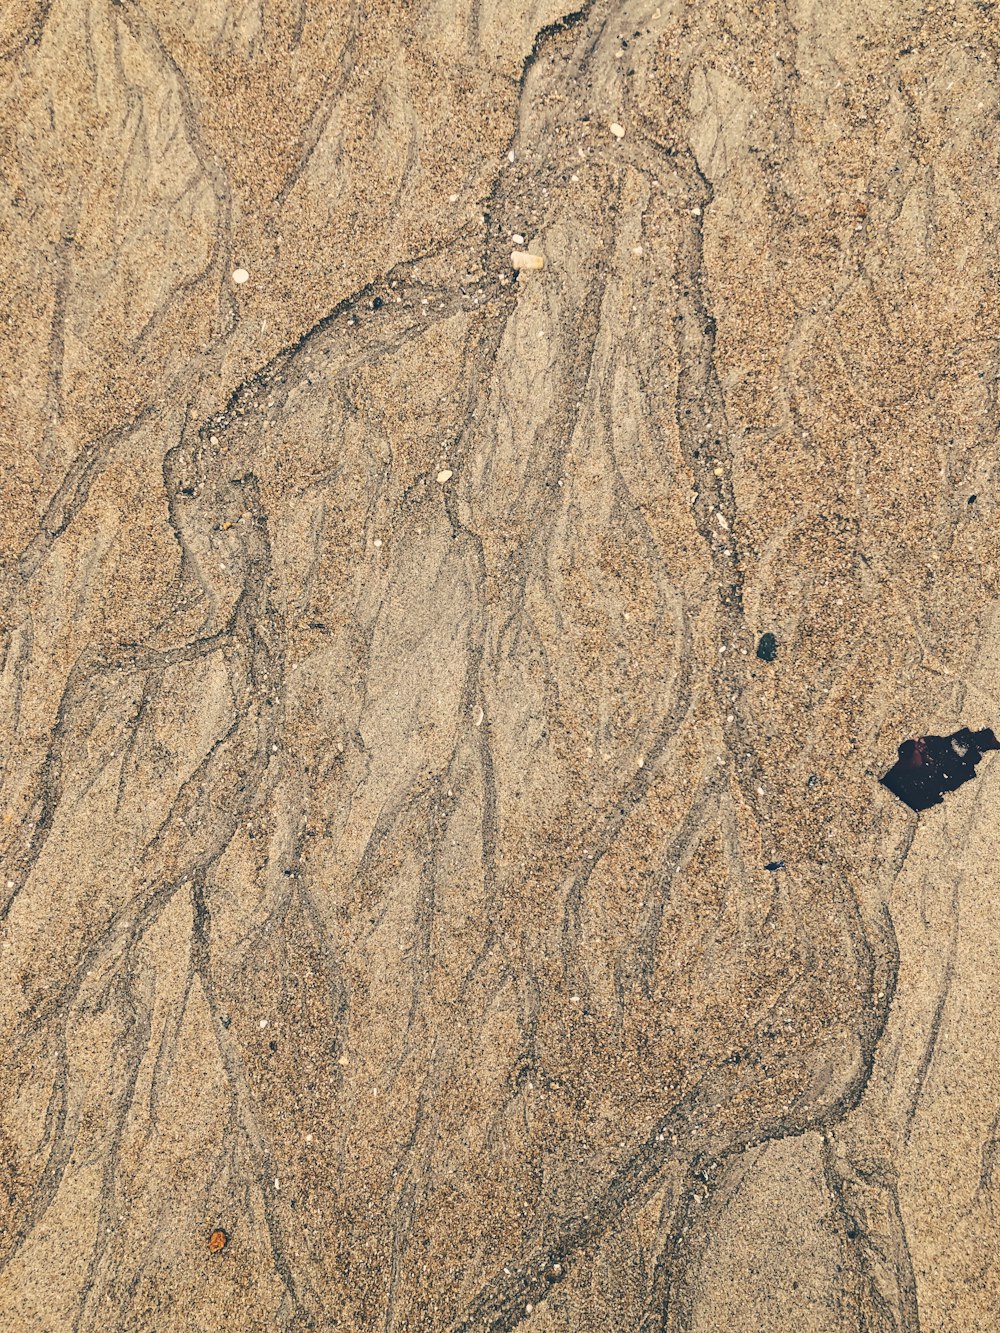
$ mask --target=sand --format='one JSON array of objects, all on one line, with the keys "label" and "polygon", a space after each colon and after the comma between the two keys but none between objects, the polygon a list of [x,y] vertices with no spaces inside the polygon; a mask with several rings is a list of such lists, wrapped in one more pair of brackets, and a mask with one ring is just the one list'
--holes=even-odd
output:
[{"label": "sand", "polygon": [[13,0],[3,15],[0,534],[0,1327],[11,1332],[253,1330],[661,1330],[672,1333],[995,1333],[1000,1302],[1000,909],[996,863],[1000,755],[984,754],[976,777],[918,816],[879,783],[906,738],[997,726],[1000,683],[997,516],[998,18],[992,3],[590,4],[569,15],[550,4]]}]

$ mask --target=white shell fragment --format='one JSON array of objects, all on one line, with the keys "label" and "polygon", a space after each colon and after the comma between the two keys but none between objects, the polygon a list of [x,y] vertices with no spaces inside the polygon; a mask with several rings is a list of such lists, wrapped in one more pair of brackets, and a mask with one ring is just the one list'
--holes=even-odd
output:
[{"label": "white shell fragment", "polygon": [[452,470],[448,469],[444,469],[439,471],[436,478],[437,482],[442,485],[446,483],[452,478],[453,474]]},{"label": "white shell fragment", "polygon": [[232,274],[232,279],[235,284],[241,285],[248,281],[250,274],[245,268],[236,268]]},{"label": "white shell fragment", "polygon": [[523,251],[515,250],[511,252],[511,264],[515,270],[540,270],[544,268],[544,256],[536,255]]},{"label": "white shell fragment", "polygon": [[619,139],[623,138],[625,135],[625,130],[623,126],[618,123],[612,123],[609,128],[612,135]]}]

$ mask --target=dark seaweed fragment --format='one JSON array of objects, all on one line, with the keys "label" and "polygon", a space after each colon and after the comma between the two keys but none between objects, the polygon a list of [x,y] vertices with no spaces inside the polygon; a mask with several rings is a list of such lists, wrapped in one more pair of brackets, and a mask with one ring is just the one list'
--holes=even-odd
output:
[{"label": "dark seaweed fragment", "polygon": [[947,737],[930,735],[904,741],[898,748],[898,760],[879,781],[914,811],[924,810],[942,802],[944,792],[954,790],[976,776],[976,766],[985,751],[1000,749],[1000,743],[990,728],[974,731],[965,726]]}]

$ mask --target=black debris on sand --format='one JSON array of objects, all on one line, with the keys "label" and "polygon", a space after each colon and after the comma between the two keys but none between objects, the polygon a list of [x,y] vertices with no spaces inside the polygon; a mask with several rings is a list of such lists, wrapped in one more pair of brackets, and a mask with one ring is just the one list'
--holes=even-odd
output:
[{"label": "black debris on sand", "polygon": [[905,741],[898,748],[898,761],[879,781],[914,811],[924,810],[942,802],[944,792],[954,790],[976,776],[976,766],[986,751],[1000,749],[1000,743],[990,728],[974,731],[964,727],[950,735],[942,737],[931,735]]},{"label": "black debris on sand", "polygon": [[756,651],[756,656],[761,660],[768,662],[774,661],[777,655],[777,641],[774,635],[768,632],[763,634],[759,639]]}]

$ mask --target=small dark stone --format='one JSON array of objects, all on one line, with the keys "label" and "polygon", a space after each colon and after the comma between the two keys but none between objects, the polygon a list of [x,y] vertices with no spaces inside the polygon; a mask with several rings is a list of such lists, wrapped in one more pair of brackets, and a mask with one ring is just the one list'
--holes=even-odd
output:
[{"label": "small dark stone", "polygon": [[372,301],[372,309],[377,310],[381,309],[383,305],[383,299],[377,295]]},{"label": "small dark stone", "polygon": [[756,651],[756,656],[761,660],[768,662],[774,661],[777,655],[777,641],[774,635],[768,632],[760,636]]},{"label": "small dark stone", "polygon": [[269,1048],[271,1052],[277,1052],[277,1043],[274,1039],[269,1042]]},{"label": "small dark stone", "polygon": [[977,499],[977,494],[973,494],[968,497],[967,504],[971,505],[975,503]]},{"label": "small dark stone", "polygon": [[771,861],[765,864],[765,870],[773,872],[785,867],[785,863],[782,859],[777,861]]}]

